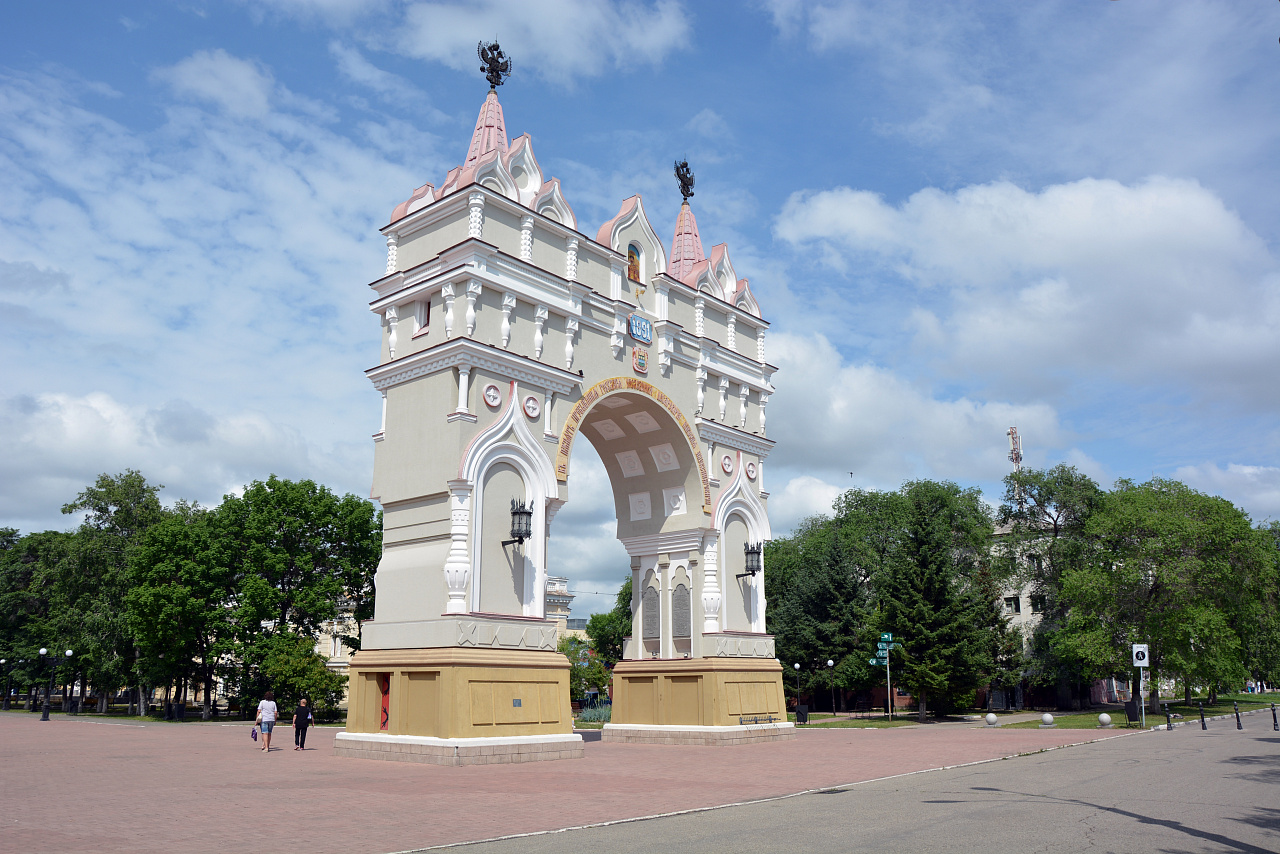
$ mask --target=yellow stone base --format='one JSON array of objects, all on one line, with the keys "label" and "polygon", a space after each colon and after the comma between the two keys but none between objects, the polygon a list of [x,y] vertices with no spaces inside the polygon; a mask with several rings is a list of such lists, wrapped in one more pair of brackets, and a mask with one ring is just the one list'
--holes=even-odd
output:
[{"label": "yellow stone base", "polygon": [[[430,737],[445,739],[572,734],[572,720],[568,678],[570,665],[564,656],[551,651],[448,648],[359,651],[351,657],[347,732]],[[382,695],[378,682],[380,675],[390,680],[388,719],[384,729],[381,721]]]},{"label": "yellow stone base", "polygon": [[781,664],[775,659],[736,658],[619,661],[613,671],[613,697],[611,722],[614,729],[627,725],[649,725],[665,727],[742,727],[786,721]]}]

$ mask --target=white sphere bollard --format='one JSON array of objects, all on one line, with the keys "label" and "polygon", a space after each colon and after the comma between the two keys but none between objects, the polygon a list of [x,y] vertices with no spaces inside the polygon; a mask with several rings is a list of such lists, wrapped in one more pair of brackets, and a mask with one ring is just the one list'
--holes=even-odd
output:
[{"label": "white sphere bollard", "polygon": [[995,726],[998,720],[997,716],[993,713],[988,713],[985,717],[985,721],[987,726]]},{"label": "white sphere bollard", "polygon": [[1053,714],[1046,713],[1042,715],[1040,727],[1043,728],[1052,728],[1056,727]]},{"label": "white sphere bollard", "polygon": [[1106,713],[1101,713],[1098,717],[1098,724],[1099,728],[1110,728],[1112,725],[1112,720],[1110,715]]}]

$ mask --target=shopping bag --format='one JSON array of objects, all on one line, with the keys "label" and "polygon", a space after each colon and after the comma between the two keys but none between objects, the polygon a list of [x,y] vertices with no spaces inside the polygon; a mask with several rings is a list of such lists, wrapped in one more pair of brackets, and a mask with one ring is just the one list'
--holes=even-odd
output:
[{"label": "shopping bag", "polygon": [[258,729],[256,725],[251,729],[251,737],[255,742],[258,738]]}]

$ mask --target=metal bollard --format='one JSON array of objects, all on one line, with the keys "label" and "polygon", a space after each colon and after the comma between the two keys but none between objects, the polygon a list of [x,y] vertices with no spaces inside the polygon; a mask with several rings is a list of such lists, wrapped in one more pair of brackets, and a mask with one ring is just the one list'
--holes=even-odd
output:
[{"label": "metal bollard", "polygon": [[1207,730],[1207,725],[1204,714],[1203,709],[1203,703],[1198,700],[1197,704],[1199,708],[1199,714],[1202,730]]},{"label": "metal bollard", "polygon": [[1240,717],[1240,714],[1238,706],[1238,702],[1233,701],[1233,705],[1235,713],[1236,722],[1237,730],[1241,730],[1243,729]]},{"label": "metal bollard", "polygon": [[1276,704],[1272,702],[1271,707],[1273,717],[1273,730],[1279,732],[1280,732],[1280,719],[1277,718]]},{"label": "metal bollard", "polygon": [[1173,726],[1171,714],[1168,705],[1165,704],[1164,711],[1166,718],[1166,727],[1167,731],[1172,732]]}]

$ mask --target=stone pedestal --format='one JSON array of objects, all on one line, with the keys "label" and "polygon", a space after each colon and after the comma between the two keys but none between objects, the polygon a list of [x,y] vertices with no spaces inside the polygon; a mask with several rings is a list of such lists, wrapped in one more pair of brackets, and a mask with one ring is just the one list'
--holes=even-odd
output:
[{"label": "stone pedestal", "polygon": [[660,659],[623,661],[615,665],[612,718],[601,734],[604,741],[645,743],[723,745],[794,738],[794,725],[787,722],[782,684],[782,668],[777,659],[719,658],[669,660]]},{"label": "stone pedestal", "polygon": [[569,663],[564,656],[550,651],[452,648],[367,650],[356,653],[350,663],[350,692],[347,728],[334,742],[337,755],[452,765],[534,761],[581,757],[582,739],[573,733],[568,683]]}]

